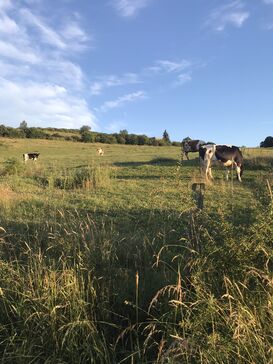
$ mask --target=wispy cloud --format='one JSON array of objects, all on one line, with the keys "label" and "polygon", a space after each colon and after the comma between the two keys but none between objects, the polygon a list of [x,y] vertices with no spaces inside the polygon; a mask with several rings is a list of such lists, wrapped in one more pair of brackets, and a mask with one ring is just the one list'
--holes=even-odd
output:
[{"label": "wispy cloud", "polygon": [[245,21],[249,18],[250,14],[246,9],[245,11],[245,6],[243,2],[239,0],[235,0],[235,1],[217,8],[212,11],[207,21],[206,22],[206,26],[212,27],[215,30],[219,32],[223,31],[228,25],[233,26],[238,28],[242,27]]},{"label": "wispy cloud", "polygon": [[79,25],[78,23],[74,21],[70,21],[69,23],[65,24],[64,29],[63,27],[62,33],[63,37],[69,40],[74,40],[82,42],[85,42],[89,40],[89,38],[85,32]]},{"label": "wispy cloud", "polygon": [[83,124],[88,124],[95,128],[97,121],[95,116],[85,100],[85,76],[79,64],[71,61],[76,52],[84,50],[90,40],[80,24],[80,18],[72,14],[64,14],[57,24],[52,22],[44,16],[39,15],[39,7],[35,12],[26,7],[29,1],[16,0],[16,8],[9,0],[0,0],[0,119],[11,125],[24,119],[28,121],[30,125],[43,126],[79,127]]},{"label": "wispy cloud", "polygon": [[92,83],[91,87],[91,91],[92,95],[97,95],[101,94],[102,91],[107,88],[121,86],[133,84],[136,84],[140,82],[139,77],[136,73],[126,73],[120,76],[114,75],[102,76]]},{"label": "wispy cloud", "polygon": [[263,0],[264,3],[268,5],[272,5],[273,4],[273,0]]},{"label": "wispy cloud", "polygon": [[0,12],[0,32],[3,33],[9,34],[13,34],[13,35],[19,32],[20,29],[15,21],[5,14],[1,14]]},{"label": "wispy cloud", "polygon": [[[114,75],[103,76],[99,77],[94,81],[90,87],[91,93],[93,95],[101,95],[105,89],[120,86],[124,86],[133,85],[141,83],[146,84],[152,81],[156,83],[156,78],[167,77],[169,81],[170,85],[180,86],[187,82],[191,81],[191,74],[194,69],[198,67],[198,64],[197,64],[185,59],[178,61],[163,59],[165,60],[157,60],[152,66],[144,68],[137,73],[126,73],[120,76]],[[111,101],[109,105],[105,103],[100,109],[105,111],[111,108],[112,102]],[[118,100],[118,105],[123,99],[121,98],[114,102],[113,104],[114,106]]]},{"label": "wispy cloud", "polygon": [[10,8],[12,8],[12,5],[11,0],[1,0],[0,3],[0,10],[4,10]]},{"label": "wispy cloud", "polygon": [[192,79],[191,73],[183,73],[179,74],[175,83],[175,85],[179,86],[191,81]]},{"label": "wispy cloud", "polygon": [[148,6],[151,2],[151,0],[113,0],[113,5],[121,16],[124,17],[131,17],[135,15],[142,9]]},{"label": "wispy cloud", "polygon": [[269,22],[267,23],[262,25],[262,28],[265,30],[269,31],[273,30],[273,22]]},{"label": "wispy cloud", "polygon": [[36,27],[40,32],[42,37],[42,39],[45,43],[50,44],[50,45],[61,49],[65,49],[66,48],[66,44],[62,39],[60,35],[50,27],[44,23],[44,21],[40,18],[35,15],[30,11],[27,9],[21,9],[21,14],[24,19],[24,21],[29,24],[28,25]]},{"label": "wispy cloud", "polygon": [[21,49],[12,44],[11,43],[0,40],[0,55],[1,55],[6,58],[24,62],[35,64],[33,63],[38,63],[40,60],[39,56],[30,50],[29,47],[25,47],[23,53]]},{"label": "wispy cloud", "polygon": [[116,100],[107,101],[101,106],[100,111],[104,112],[110,109],[117,108],[118,108],[129,102],[133,102],[137,100],[146,98],[146,95],[144,91],[138,91],[136,92],[127,94],[117,98]]},{"label": "wispy cloud", "polygon": [[22,9],[21,11],[21,15],[22,15],[24,19],[29,25],[34,26],[41,32],[42,38],[45,43],[49,44],[58,48],[65,49],[66,45],[58,34],[57,32],[52,29],[42,21],[39,17],[35,16],[32,12],[26,9]]},{"label": "wispy cloud", "polygon": [[127,127],[127,124],[123,121],[114,121],[112,122],[105,127],[105,130],[111,133],[115,133],[118,132],[123,129]]},{"label": "wispy cloud", "polygon": [[179,72],[187,68],[188,68],[192,65],[190,61],[186,60],[182,60],[178,62],[176,62],[168,60],[159,60],[154,63],[156,64],[148,68],[148,70],[157,73],[164,73]]},{"label": "wispy cloud", "polygon": [[150,75],[165,77],[168,77],[171,86],[181,86],[188,82],[192,81],[192,72],[201,66],[199,63],[190,61],[186,59],[183,59],[179,61],[174,61],[164,59],[166,60],[160,60],[156,61],[154,65],[146,69]]}]

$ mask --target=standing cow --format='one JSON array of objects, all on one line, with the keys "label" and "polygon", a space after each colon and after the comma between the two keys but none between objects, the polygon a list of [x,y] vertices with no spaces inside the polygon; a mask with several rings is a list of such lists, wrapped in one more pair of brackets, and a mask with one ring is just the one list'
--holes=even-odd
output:
[{"label": "standing cow", "polygon": [[181,159],[183,162],[184,156],[185,155],[187,159],[188,160],[189,160],[188,153],[191,152],[198,152],[201,145],[206,144],[205,141],[201,140],[185,140],[187,141],[182,141],[181,146]]},{"label": "standing cow", "polygon": [[23,160],[25,163],[29,160],[31,160],[36,161],[38,158],[40,154],[41,153],[34,152],[32,153],[24,153],[23,156]]},{"label": "standing cow", "polygon": [[206,144],[199,147],[199,154],[205,176],[206,180],[213,179],[211,171],[211,167],[213,163],[217,161],[224,165],[227,169],[226,179],[228,180],[228,176],[231,168],[235,165],[236,169],[237,179],[242,182],[241,178],[243,171],[243,157],[241,152],[239,148],[235,146],[221,145],[210,144]]}]

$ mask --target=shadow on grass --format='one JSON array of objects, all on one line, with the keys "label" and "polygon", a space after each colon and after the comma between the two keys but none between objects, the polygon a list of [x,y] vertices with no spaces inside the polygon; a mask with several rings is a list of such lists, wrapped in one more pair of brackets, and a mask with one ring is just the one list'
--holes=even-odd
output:
[{"label": "shadow on grass", "polygon": [[180,161],[180,163],[179,163],[182,167],[185,166],[189,167],[192,166],[199,166],[200,164],[199,158],[198,157],[194,159]]},{"label": "shadow on grass", "polygon": [[163,176],[159,175],[118,175],[117,174],[116,179],[121,180],[156,180],[161,178]]},{"label": "shadow on grass", "polygon": [[156,158],[149,161],[145,161],[139,162],[141,161],[134,162],[136,161],[122,162],[118,162],[114,163],[115,166],[124,167],[136,167],[146,165],[153,165],[158,166],[156,165],[163,166],[177,166],[178,162],[180,162],[176,159],[170,158],[162,158],[158,157],[160,158]]},{"label": "shadow on grass", "polygon": [[[205,286],[213,296],[220,299],[225,292],[224,287],[225,277],[239,281],[245,277],[245,266],[255,266],[262,258],[260,254],[253,258],[247,254],[246,245],[240,250],[240,232],[237,221],[227,223],[226,218],[230,214],[227,210],[225,215],[219,214],[214,208],[211,212],[195,213],[186,210],[183,214],[174,210],[141,209],[127,210],[116,209],[105,211],[90,212],[85,209],[77,210],[53,211],[45,205],[36,207],[44,208],[44,217],[34,215],[37,219],[26,218],[24,223],[14,220],[1,219],[4,224],[6,232],[0,231],[1,245],[0,257],[2,261],[1,289],[6,294],[1,299],[3,311],[7,316],[6,322],[13,328],[2,332],[2,341],[6,342],[15,336],[24,341],[24,346],[33,357],[37,357],[36,347],[43,344],[46,340],[50,342],[43,354],[43,359],[50,358],[57,333],[61,341],[71,345],[76,341],[78,346],[85,339],[86,331],[74,330],[71,337],[63,330],[64,324],[71,326],[75,317],[91,323],[97,332],[103,332],[106,344],[110,347],[115,343],[115,351],[122,360],[110,362],[122,362],[127,350],[132,350],[130,343],[131,331],[127,334],[124,330],[136,322],[150,324],[151,316],[146,313],[153,297],[158,301],[152,312],[156,319],[166,316],[172,323],[174,319],[172,310],[167,317],[165,313],[170,310],[170,299],[174,298],[178,302],[177,295],[186,292],[188,302],[196,302],[195,285],[200,277],[205,276],[201,282],[200,289]],[[86,340],[86,347],[80,347],[80,351],[86,350],[85,363],[94,342]],[[19,294],[12,295],[11,285],[15,286],[18,280],[22,285]],[[148,336],[142,329],[138,338],[141,346]],[[150,360],[145,362],[155,362],[157,353],[150,349]],[[73,363],[66,359],[63,349],[59,354],[59,358],[62,362]],[[59,312],[57,317],[54,310],[53,319],[47,312],[52,312],[52,301]],[[238,218],[242,217],[246,208],[242,206]],[[248,241],[244,236],[245,231],[241,232],[242,242]],[[202,314],[205,318],[207,311],[207,303]],[[196,330],[196,321],[190,330]],[[122,334],[124,339],[122,343],[118,340]],[[196,320],[201,316],[198,310]],[[191,275],[195,284],[191,285]],[[39,307],[39,317],[35,320]],[[21,317],[27,318],[24,322]]]}]

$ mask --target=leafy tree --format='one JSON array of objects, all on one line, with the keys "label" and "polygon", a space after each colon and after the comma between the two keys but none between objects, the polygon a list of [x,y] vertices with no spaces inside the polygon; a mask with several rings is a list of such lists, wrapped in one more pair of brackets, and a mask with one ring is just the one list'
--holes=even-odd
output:
[{"label": "leafy tree", "polygon": [[115,137],[118,144],[125,144],[126,142],[126,140],[124,136],[120,134],[116,133],[114,133],[113,136]]},{"label": "leafy tree", "polygon": [[91,127],[87,125],[83,125],[80,129],[80,132],[81,134],[85,132],[89,132],[91,129]]},{"label": "leafy tree", "polygon": [[0,136],[5,137],[9,136],[8,128],[4,125],[0,125]]},{"label": "leafy tree", "polygon": [[27,129],[28,125],[27,127],[27,123],[24,119],[20,124],[19,128],[22,129]]},{"label": "leafy tree", "polygon": [[170,144],[170,140],[168,132],[165,130],[164,129],[163,135],[163,139],[166,144]]},{"label": "leafy tree", "polygon": [[152,138],[149,138],[149,145],[156,146],[160,145],[159,144],[159,140],[154,137],[150,137]]},{"label": "leafy tree", "polygon": [[176,146],[180,147],[181,143],[176,141],[174,141],[170,144],[172,144],[172,146]]},{"label": "leafy tree", "polygon": [[84,131],[80,133],[82,134],[81,135],[80,140],[85,143],[90,143],[94,142],[94,135],[89,131]]},{"label": "leafy tree", "polygon": [[166,141],[166,140],[162,138],[163,139],[158,139],[158,145],[160,146],[164,146],[172,144],[171,143]]},{"label": "leafy tree", "polygon": [[96,142],[104,143],[109,144],[113,144],[117,143],[117,140],[114,135],[103,133],[97,133],[95,139]]},{"label": "leafy tree", "polygon": [[48,139],[49,135],[40,128],[31,127],[24,130],[24,131],[26,138],[39,139]]},{"label": "leafy tree", "polygon": [[193,140],[189,137],[187,137],[182,140],[183,142]]},{"label": "leafy tree", "polygon": [[138,143],[136,144],[141,145],[147,145],[149,142],[149,138],[145,135],[138,135]]},{"label": "leafy tree", "polygon": [[265,138],[265,140],[260,143],[260,147],[266,148],[269,147],[273,147],[273,137],[271,136],[269,136]]},{"label": "leafy tree", "polygon": [[126,139],[126,144],[135,145],[139,144],[138,143],[138,136],[134,134],[129,134]]}]

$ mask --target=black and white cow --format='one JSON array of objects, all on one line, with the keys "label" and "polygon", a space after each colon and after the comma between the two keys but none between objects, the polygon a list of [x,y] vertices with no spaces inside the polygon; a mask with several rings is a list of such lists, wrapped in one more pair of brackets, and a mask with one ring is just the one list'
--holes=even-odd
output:
[{"label": "black and white cow", "polygon": [[211,167],[214,162],[219,162],[227,168],[227,172],[226,177],[228,181],[228,176],[231,168],[235,165],[238,181],[242,182],[241,178],[243,171],[243,157],[241,152],[239,148],[235,146],[221,145],[210,144],[206,144],[199,147],[199,154],[203,170],[206,180],[213,179],[211,171]]},{"label": "black and white cow", "polygon": [[181,158],[182,162],[185,154],[186,157],[188,161],[189,160],[188,153],[191,152],[198,152],[201,145],[206,144],[205,141],[201,140],[190,140],[186,141],[182,141],[181,146]]},{"label": "black and white cow", "polygon": [[23,160],[25,163],[29,160],[31,160],[36,161],[38,158],[40,154],[41,153],[34,152],[32,153],[24,153],[23,156]]}]

